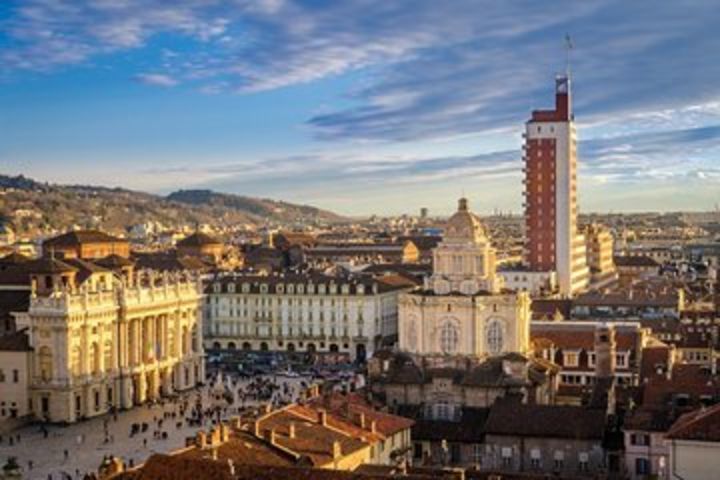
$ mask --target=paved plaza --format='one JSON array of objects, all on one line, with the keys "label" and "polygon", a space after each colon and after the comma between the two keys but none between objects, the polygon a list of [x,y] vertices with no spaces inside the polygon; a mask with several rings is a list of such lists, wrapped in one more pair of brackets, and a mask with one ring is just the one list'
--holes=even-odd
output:
[{"label": "paved plaza", "polygon": [[[216,400],[223,396],[232,396],[233,401],[222,416],[229,417],[244,407],[252,407],[272,401],[276,404],[295,401],[302,390],[303,382],[307,383],[309,379],[276,377],[270,375],[249,380],[223,378],[219,383],[216,377],[211,385],[184,393],[176,400],[154,405],[140,406],[117,414],[117,419],[112,415],[105,415],[65,427],[49,426],[47,438],[38,425],[24,427],[12,433],[12,447],[8,434],[4,435],[0,444],[0,465],[4,464],[8,457],[16,457],[26,479],[41,480],[71,478],[81,478],[85,473],[96,472],[104,456],[111,455],[123,458],[127,463],[140,464],[154,453],[166,453],[184,446],[187,437],[194,436],[199,429],[208,427],[213,422],[209,415],[203,418],[203,425],[195,424],[191,426],[179,414],[182,403],[186,400],[190,411],[200,397],[204,409],[227,406],[228,402]],[[148,430],[130,437],[132,424],[148,424]],[[155,436],[156,430],[168,434],[166,439],[163,434]],[[158,427],[157,419],[163,419],[162,427]],[[263,399],[256,393],[263,392]],[[259,381],[262,388],[256,388]]]}]

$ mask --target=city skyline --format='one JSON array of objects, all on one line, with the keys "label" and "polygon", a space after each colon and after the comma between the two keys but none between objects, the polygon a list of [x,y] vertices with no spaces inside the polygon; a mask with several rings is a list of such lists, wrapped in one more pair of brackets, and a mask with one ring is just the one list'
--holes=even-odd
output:
[{"label": "city skyline", "polygon": [[479,212],[522,210],[522,132],[531,110],[553,106],[553,76],[565,68],[564,35],[573,36],[572,66],[579,141],[579,211],[710,210],[720,201],[720,68],[706,56],[720,47],[720,35],[713,31],[720,14],[708,1],[659,5],[649,2],[569,2],[555,11],[535,2],[515,2],[511,5],[473,2],[425,3],[341,2],[200,2],[75,1],[31,0],[0,5],[0,131],[1,173],[22,174],[44,181],[119,186],[162,194],[181,188],[199,188],[306,203],[350,215],[409,213],[424,205],[434,214],[449,214],[457,196],[466,195]]}]

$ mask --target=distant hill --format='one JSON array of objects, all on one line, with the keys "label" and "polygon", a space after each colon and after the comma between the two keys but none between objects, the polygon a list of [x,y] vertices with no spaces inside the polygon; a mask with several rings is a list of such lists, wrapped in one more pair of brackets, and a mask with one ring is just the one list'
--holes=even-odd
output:
[{"label": "distant hill", "polygon": [[262,224],[287,225],[300,223],[313,224],[324,224],[344,221],[342,216],[313,207],[266,199],[214,192],[210,190],[180,190],[165,197],[126,189],[81,185],[61,185],[41,183],[23,176],[10,176],[0,175],[0,217],[12,224],[18,233],[31,235],[47,231],[65,230],[73,227],[98,228],[119,233],[133,225],[148,222],[158,222],[169,227],[203,224],[226,226],[242,224]]},{"label": "distant hill", "polygon": [[290,221],[298,218],[307,220],[320,219],[327,221],[336,221],[342,219],[338,215],[311,206],[291,204],[286,202],[216,192],[209,190],[179,190],[168,195],[166,200],[200,206],[209,206],[217,208],[224,208],[241,211],[264,218],[275,218]]}]

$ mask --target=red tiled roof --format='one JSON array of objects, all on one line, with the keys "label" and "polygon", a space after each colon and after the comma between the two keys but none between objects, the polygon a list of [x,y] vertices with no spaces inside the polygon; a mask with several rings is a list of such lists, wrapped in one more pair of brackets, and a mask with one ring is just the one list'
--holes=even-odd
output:
[{"label": "red tiled roof", "polygon": [[486,435],[530,436],[535,437],[577,439],[590,439],[601,440],[604,434],[606,417],[604,410],[570,406],[532,405],[509,401],[495,403],[491,408],[485,427]]},{"label": "red tiled roof", "polygon": [[[592,322],[587,322],[587,326],[576,323],[570,324],[560,321],[558,322],[549,322],[540,324],[536,322],[531,323],[531,341],[539,341],[543,340],[552,342],[557,348],[570,350],[577,349],[594,350],[596,324]],[[639,329],[628,327],[616,327],[616,349],[625,351],[637,349],[638,344],[638,340]]]},{"label": "red tiled roof", "polygon": [[212,245],[220,245],[221,242],[207,234],[200,232],[196,232],[181,240],[177,244],[178,247],[196,247]]},{"label": "red tiled roof", "polygon": [[668,433],[668,437],[672,439],[692,440],[696,441],[715,442],[720,442],[720,405],[716,405],[706,409],[701,409],[684,415],[677,420]]},{"label": "red tiled roof", "polygon": [[80,230],[76,231],[72,231],[49,239],[43,242],[44,250],[48,247],[73,247],[87,243],[104,243],[127,242],[125,239],[114,237],[104,232],[97,230]]},{"label": "red tiled roof", "polygon": [[29,338],[25,329],[1,336],[0,337],[0,351],[14,351],[21,352],[32,351],[32,347],[30,345]]},{"label": "red tiled roof", "polygon": [[[375,409],[361,396],[357,394],[349,394],[333,393],[333,394],[315,399],[309,405],[316,409],[321,408],[326,409],[332,413],[355,426],[360,413],[364,414],[368,427],[371,421],[376,421],[376,431],[387,437],[412,427],[414,421],[401,416],[381,412]],[[366,432],[368,428],[361,430]]]}]

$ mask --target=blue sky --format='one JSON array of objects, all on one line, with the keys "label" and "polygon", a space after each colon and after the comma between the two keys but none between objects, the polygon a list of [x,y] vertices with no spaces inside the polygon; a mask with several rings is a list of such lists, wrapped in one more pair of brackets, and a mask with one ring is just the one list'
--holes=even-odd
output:
[{"label": "blue sky", "polygon": [[295,1],[287,0],[6,0],[0,4],[0,171],[54,182],[103,184],[164,193],[180,188],[206,188],[312,204],[348,214],[416,212],[422,205],[439,214],[449,213],[460,194],[468,196],[477,211],[486,213],[496,209],[521,211],[521,132],[531,109],[552,106],[553,76],[565,67],[564,36],[571,33],[575,109],[580,141],[580,211],[711,209],[720,199],[720,33],[720,9],[715,1],[628,1],[336,0]]}]

